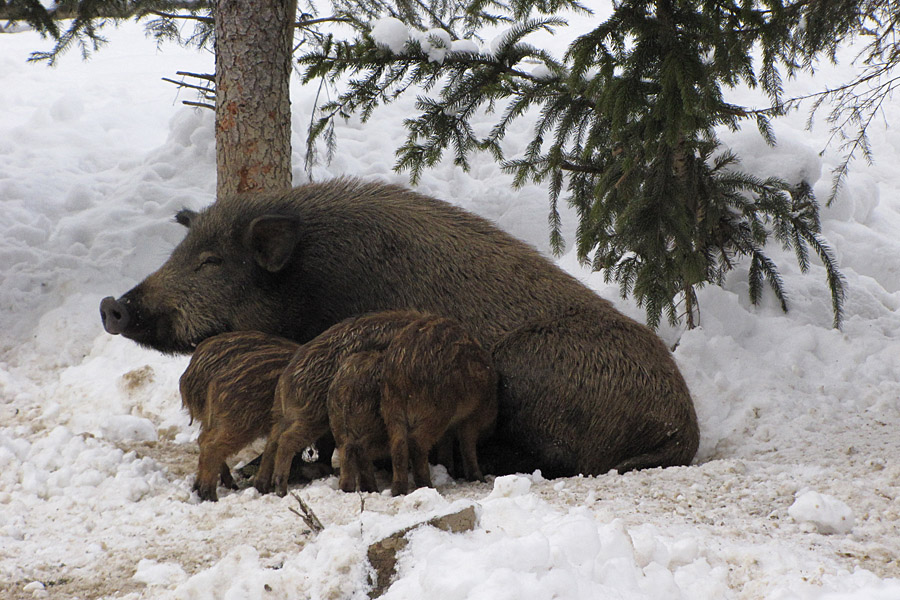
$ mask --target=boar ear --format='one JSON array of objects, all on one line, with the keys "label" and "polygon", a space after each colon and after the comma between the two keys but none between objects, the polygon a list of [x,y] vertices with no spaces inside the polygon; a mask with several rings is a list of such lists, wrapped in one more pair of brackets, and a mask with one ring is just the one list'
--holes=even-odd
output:
[{"label": "boar ear", "polygon": [[261,267],[273,273],[281,270],[286,264],[292,255],[298,239],[298,222],[297,218],[275,215],[266,215],[254,219],[250,224],[247,234],[246,244],[252,253],[255,260]]},{"label": "boar ear", "polygon": [[175,221],[180,224],[190,229],[192,221],[197,217],[197,212],[184,208],[175,214]]}]

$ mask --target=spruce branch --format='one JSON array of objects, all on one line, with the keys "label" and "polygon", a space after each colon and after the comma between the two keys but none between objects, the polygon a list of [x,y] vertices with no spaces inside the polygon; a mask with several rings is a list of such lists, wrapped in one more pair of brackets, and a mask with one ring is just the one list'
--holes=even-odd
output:
[{"label": "spruce branch", "polygon": [[[507,19],[513,25],[490,53],[447,52],[442,61],[433,61],[420,42],[410,41],[398,55],[376,45],[365,22],[357,24],[358,38],[347,42],[330,39],[300,59],[306,80],[346,81],[342,94],[318,107],[320,118],[310,125],[310,141],[322,136],[332,149],[335,119],[357,114],[365,121],[378,106],[391,102],[414,88],[418,90],[415,113],[404,120],[407,136],[396,151],[395,170],[406,170],[414,183],[447,153],[457,166],[467,170],[474,152],[488,152],[513,179],[513,186],[545,185],[547,190],[549,242],[554,253],[564,249],[560,203],[572,205],[578,217],[574,247],[579,260],[618,284],[622,296],[632,296],[645,309],[648,325],[685,320],[689,328],[700,323],[698,290],[708,283],[719,284],[742,261],[749,261],[751,300],[758,303],[767,284],[786,311],[788,297],[777,266],[764,251],[772,240],[793,251],[802,271],[809,269],[809,248],[824,253],[837,325],[840,321],[843,293],[837,266],[819,232],[817,201],[801,184],[741,172],[737,157],[720,147],[715,128],[723,125],[735,130],[750,118],[768,144],[776,143],[771,121],[793,107],[793,99],[783,99],[783,77],[806,63],[787,25],[798,23],[810,6],[798,1],[779,8],[737,5],[725,0],[702,4],[656,4],[653,12],[637,0],[622,0],[608,19],[574,41],[560,61],[526,40],[530,33],[563,25],[553,18],[525,19],[530,14],[547,15],[550,6],[573,5],[565,0],[515,0],[509,4],[488,0],[472,1],[466,24]],[[772,100],[771,107],[755,109],[726,102],[723,90],[742,84],[762,88]],[[377,0],[378,9],[417,26],[427,15],[420,0],[399,3]],[[518,156],[506,158],[502,142],[514,121],[530,120],[532,137]],[[471,120],[477,115],[498,114],[489,132],[479,138]],[[754,64],[753,51],[759,43],[764,48],[761,67]],[[531,74],[524,66],[530,63],[547,67]],[[448,28],[464,21],[442,20]]]}]

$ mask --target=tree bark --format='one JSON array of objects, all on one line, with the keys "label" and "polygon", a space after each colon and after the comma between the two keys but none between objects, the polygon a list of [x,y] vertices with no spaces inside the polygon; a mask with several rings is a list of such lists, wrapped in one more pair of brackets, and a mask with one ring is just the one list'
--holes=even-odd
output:
[{"label": "tree bark", "polygon": [[263,2],[249,2],[237,0],[217,0],[215,8],[217,196],[221,197],[247,191],[284,189],[291,187],[291,121],[289,88],[296,0],[270,0]]}]

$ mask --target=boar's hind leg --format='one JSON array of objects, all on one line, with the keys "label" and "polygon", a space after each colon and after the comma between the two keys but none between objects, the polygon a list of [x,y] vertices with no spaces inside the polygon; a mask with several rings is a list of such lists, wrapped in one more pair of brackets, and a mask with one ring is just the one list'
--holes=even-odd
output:
[{"label": "boar's hind leg", "polygon": [[340,489],[344,492],[351,492],[355,491],[357,487],[358,469],[358,457],[361,450],[357,444],[344,444],[341,448],[340,454],[341,458],[339,484]]},{"label": "boar's hind leg", "polygon": [[266,494],[272,491],[272,481],[275,458],[278,447],[279,440],[285,428],[285,423],[282,421],[276,421],[273,425],[268,436],[264,451],[260,458],[260,462],[258,470],[254,478],[253,485],[261,494]]},{"label": "boar's hind leg", "polygon": [[323,424],[315,423],[305,419],[298,419],[287,425],[277,442],[277,448],[275,455],[273,478],[273,485],[280,496],[286,495],[291,466],[294,455],[315,442],[329,431],[327,421]]},{"label": "boar's hind leg", "polygon": [[359,490],[363,492],[378,492],[373,462],[361,444],[354,442],[345,445],[341,451],[341,462],[340,489],[345,492],[354,492],[357,488],[357,480]]},{"label": "boar's hind leg", "polygon": [[423,440],[413,434],[408,441],[409,449],[409,456],[413,471],[414,481],[417,487],[433,487],[430,475],[428,460],[428,454],[433,442],[429,443],[430,440]]},{"label": "boar's hind leg", "polygon": [[536,457],[530,469],[541,468],[545,477],[601,474],[619,466],[625,469],[689,464],[698,442],[696,417],[688,389],[665,345],[648,328],[619,316],[588,310],[526,325],[506,335],[492,349],[494,363],[501,376],[497,438],[505,444],[527,448]]},{"label": "boar's hind leg", "polygon": [[459,442],[459,446],[463,465],[463,469],[465,478],[470,481],[484,481],[484,477],[478,462],[476,447],[479,436],[483,427],[476,414],[460,423],[456,429],[456,436]]},{"label": "boar's hind leg", "polygon": [[390,448],[390,452],[393,472],[392,479],[391,492],[393,496],[403,495],[407,493],[409,485],[408,481],[409,461],[409,453],[408,442],[405,430],[394,432],[389,426]]},{"label": "boar's hind leg", "polygon": [[372,461],[366,458],[359,468],[360,490],[364,492],[379,492],[376,479],[374,465]]},{"label": "boar's hind leg", "polygon": [[404,495],[409,491],[409,472],[410,450],[408,424],[403,393],[396,390],[393,386],[385,385],[383,389],[381,410],[386,429],[389,450],[392,466],[392,477],[391,492],[393,496]]}]

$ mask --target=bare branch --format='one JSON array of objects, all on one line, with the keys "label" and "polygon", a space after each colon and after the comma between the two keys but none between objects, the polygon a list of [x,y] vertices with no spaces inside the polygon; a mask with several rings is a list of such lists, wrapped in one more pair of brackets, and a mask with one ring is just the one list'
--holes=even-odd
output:
[{"label": "bare branch", "polygon": [[205,93],[210,93],[214,92],[214,89],[207,87],[200,86],[194,85],[164,77],[161,80],[174,84],[179,87],[188,88],[198,90]]},{"label": "bare branch", "polygon": [[214,23],[214,17],[209,17],[190,14],[167,13],[155,10],[149,10],[144,14],[152,14],[163,18],[174,19],[179,19],[194,20],[207,23]]},{"label": "bare branch", "polygon": [[306,28],[318,24],[331,22],[352,23],[354,22],[350,19],[345,17],[332,16],[328,17],[324,17],[298,21],[294,26],[297,28]]},{"label": "bare branch", "polygon": [[181,71],[177,71],[176,74],[177,75],[192,77],[199,79],[211,81],[215,81],[215,77],[214,74],[200,74],[188,72]]},{"label": "bare branch", "polygon": [[215,110],[215,106],[211,104],[183,100],[182,103],[185,105],[210,109]]},{"label": "bare branch", "polygon": [[293,508],[289,508],[290,511],[299,516],[314,533],[318,533],[324,530],[324,527],[321,522],[312,510],[297,492],[292,492],[292,496],[298,501],[302,513]]}]

